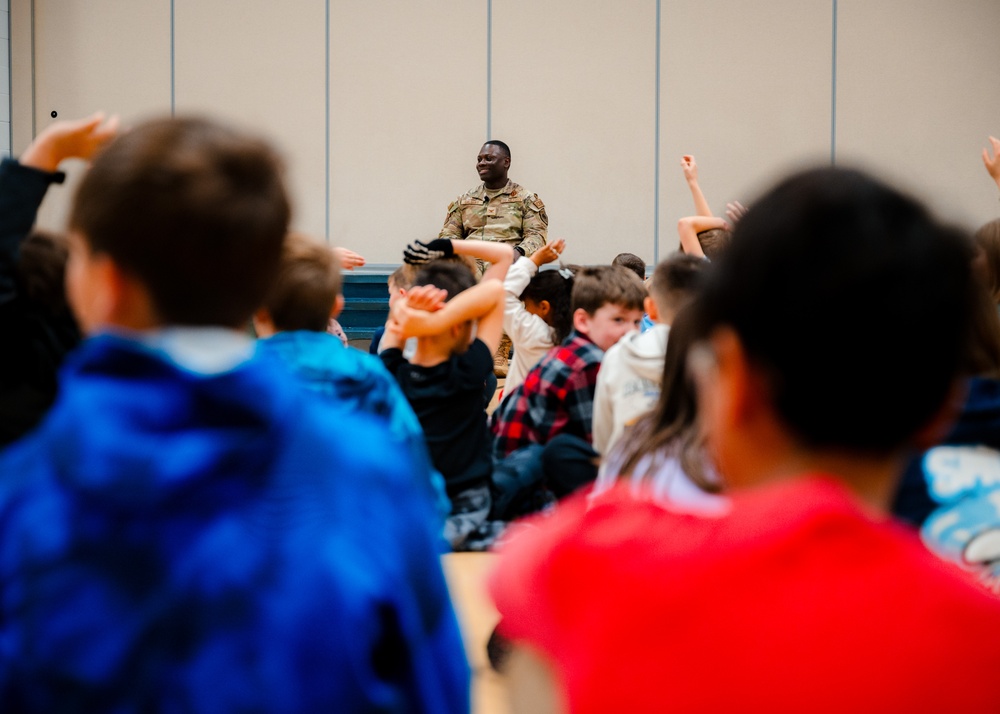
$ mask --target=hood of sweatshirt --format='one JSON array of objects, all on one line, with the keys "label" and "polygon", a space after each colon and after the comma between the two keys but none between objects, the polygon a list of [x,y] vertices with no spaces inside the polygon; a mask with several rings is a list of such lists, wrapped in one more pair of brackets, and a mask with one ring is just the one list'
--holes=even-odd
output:
[{"label": "hood of sweatshirt", "polygon": [[41,428],[49,432],[41,442],[60,445],[51,456],[56,478],[64,485],[113,506],[153,505],[197,488],[199,503],[209,507],[214,498],[231,502],[237,491],[256,487],[266,477],[282,443],[283,424],[295,424],[296,386],[287,379],[275,378],[282,367],[273,357],[257,356],[219,373],[205,374],[182,367],[161,350],[111,334],[89,339],[68,359],[60,375],[61,395]]},{"label": "hood of sweatshirt", "polygon": [[657,324],[645,332],[634,331],[627,334],[609,350],[609,355],[612,349],[618,353],[618,357],[627,368],[635,374],[658,384],[662,376],[666,346],[669,333],[669,326],[662,324]]}]

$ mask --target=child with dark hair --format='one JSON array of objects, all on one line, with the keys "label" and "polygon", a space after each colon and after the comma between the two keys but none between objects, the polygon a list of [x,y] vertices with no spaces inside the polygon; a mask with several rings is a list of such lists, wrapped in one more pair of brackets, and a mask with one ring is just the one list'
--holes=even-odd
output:
[{"label": "child with dark hair", "polygon": [[596,386],[593,419],[593,446],[598,453],[607,455],[627,425],[650,410],[657,400],[667,343],[674,316],[693,299],[704,276],[707,261],[677,252],[656,266],[650,285],[650,295],[644,299],[645,312],[654,321],[654,328],[641,332],[630,332],[605,353]]},{"label": "child with dark hair", "polygon": [[517,260],[510,269],[504,282],[505,293],[504,330],[510,337],[514,348],[513,357],[504,385],[504,393],[510,393],[522,383],[526,374],[551,348],[565,340],[572,328],[571,296],[573,283],[572,273],[565,268],[541,271],[542,266],[557,260],[565,248],[565,240],[559,239],[547,244],[527,258]]},{"label": "child with dark hair", "polygon": [[[409,262],[422,264],[410,291],[393,306],[380,358],[398,382],[421,424],[434,467],[442,474],[452,507],[445,524],[445,536],[453,550],[485,550],[499,533],[499,526],[490,521],[492,460],[483,393],[484,382],[493,372],[493,355],[500,340],[503,316],[502,281],[515,253],[508,244],[484,241],[436,239],[427,245],[417,242],[408,247],[405,256]],[[451,256],[487,256],[491,264],[478,285],[471,269],[461,262],[439,259]],[[417,337],[415,354],[407,361],[400,348],[405,337]]]},{"label": "child with dark hair", "polygon": [[625,268],[635,273],[641,281],[645,281],[646,263],[638,256],[634,254],[625,252],[626,253],[620,253],[612,260],[611,265]]},{"label": "child with dark hair", "polygon": [[645,288],[635,274],[621,267],[580,268],[575,275],[572,296],[574,329],[562,344],[551,349],[528,374],[522,384],[506,396],[493,415],[494,459],[506,465],[494,475],[495,489],[501,494],[494,516],[506,520],[538,507],[538,492],[541,488],[560,498],[592,482],[597,476],[596,453],[591,446],[594,390],[603,354],[627,332],[637,328],[641,317]]},{"label": "child with dark hair", "polygon": [[704,336],[687,354],[711,453],[731,493],[726,513],[708,519],[635,499],[627,487],[603,495],[589,509],[583,500],[560,507],[553,518],[509,543],[491,585],[506,636],[519,645],[508,664],[514,692],[523,687],[517,673],[553,671],[569,711],[660,711],[667,691],[671,708],[680,711],[994,711],[996,693],[983,685],[1000,668],[1000,600],[954,568],[931,555],[913,535],[886,520],[890,500],[905,454],[935,437],[951,415],[974,296],[967,238],[935,222],[919,204],[861,173],[826,168],[792,176],[761,198],[738,224],[732,246],[709,277],[697,303]]},{"label": "child with dark hair", "polygon": [[84,177],[71,210],[67,294],[87,337],[61,371],[60,398],[36,431],[0,456],[0,542],[17,545],[0,553],[6,600],[0,626],[0,710],[21,712],[182,710],[287,712],[368,711],[394,706],[422,711],[468,711],[468,671],[438,558],[433,506],[425,487],[428,466],[394,436],[383,418],[346,410],[302,388],[276,358],[259,353],[243,329],[269,290],[278,271],[291,212],[279,160],[267,143],[206,119],[163,119],[142,123],[107,146]]},{"label": "child with dark hair", "polygon": [[681,249],[685,254],[704,259],[715,260],[724,252],[729,243],[732,233],[732,225],[737,222],[747,209],[737,201],[727,203],[726,212],[729,221],[714,216],[698,182],[698,170],[694,155],[683,155],[681,162],[682,170],[693,199],[695,210],[695,215],[680,219],[678,223],[678,231]]},{"label": "child with dark hair", "polygon": [[64,236],[31,231],[39,207],[50,184],[63,182],[64,175],[56,170],[63,160],[70,157],[89,159],[117,132],[117,118],[107,121],[99,114],[86,119],[56,122],[44,129],[25,151],[20,160],[4,159],[0,166],[0,334],[4,335],[5,346],[0,350],[0,446],[14,442],[36,426],[54,402],[58,391],[57,372],[64,358],[81,340],[80,330],[67,305],[64,284],[65,267],[68,253]]}]

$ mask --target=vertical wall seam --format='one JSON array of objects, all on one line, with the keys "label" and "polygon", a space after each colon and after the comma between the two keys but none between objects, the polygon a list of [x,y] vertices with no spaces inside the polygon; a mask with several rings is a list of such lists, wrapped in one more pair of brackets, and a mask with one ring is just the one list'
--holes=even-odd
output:
[{"label": "vertical wall seam", "polygon": [[653,249],[654,265],[659,262],[659,226],[660,174],[660,130],[661,54],[661,0],[656,0],[655,60],[655,93],[654,158],[654,242]]},{"label": "vertical wall seam", "polygon": [[[32,140],[37,136],[37,114],[36,69],[36,48],[35,37],[36,33],[35,14],[35,0],[31,0],[30,7],[30,41],[31,63],[31,112]],[[13,152],[13,142],[11,148]]]},{"label": "vertical wall seam", "polygon": [[13,87],[13,55],[12,51],[13,39],[11,29],[12,25],[11,18],[11,7],[8,2],[7,25],[7,55],[8,61],[7,65],[8,81],[8,116],[9,120],[8,124],[9,146],[8,156],[13,156],[14,148],[13,132],[14,122],[13,99],[14,94]]},{"label": "vertical wall seam", "polygon": [[838,0],[832,0],[832,66],[831,89],[831,138],[830,159],[831,165],[836,165],[836,141],[837,119],[836,108],[837,110],[837,66],[838,22]]},{"label": "vertical wall seam", "polygon": [[330,84],[331,80],[330,61],[330,1],[326,0],[325,5],[325,233],[326,241],[330,243],[330,193],[331,175],[330,158],[331,150],[330,125],[331,121],[330,112],[330,101],[331,97]]},{"label": "vertical wall seam", "polygon": [[486,117],[486,140],[492,140],[492,0],[487,0],[487,35],[486,52],[487,56],[486,60],[486,92],[487,96]]},{"label": "vertical wall seam", "polygon": [[175,0],[170,0],[170,98],[171,116],[176,115],[175,90]]}]

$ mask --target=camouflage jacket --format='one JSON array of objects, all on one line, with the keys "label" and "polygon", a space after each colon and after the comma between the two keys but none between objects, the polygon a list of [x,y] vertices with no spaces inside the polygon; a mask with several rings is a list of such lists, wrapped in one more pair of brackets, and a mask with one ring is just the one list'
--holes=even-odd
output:
[{"label": "camouflage jacket", "polygon": [[548,218],[542,201],[535,195],[512,181],[508,182],[498,195],[489,200],[483,183],[461,196],[449,205],[447,219],[438,237],[456,239],[469,238],[505,242],[513,246],[520,246],[526,255],[530,255],[546,243]]}]

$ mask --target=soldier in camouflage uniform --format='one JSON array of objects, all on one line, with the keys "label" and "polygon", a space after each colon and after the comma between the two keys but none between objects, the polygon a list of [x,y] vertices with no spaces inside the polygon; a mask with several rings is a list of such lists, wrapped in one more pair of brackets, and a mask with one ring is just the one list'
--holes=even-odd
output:
[{"label": "soldier in camouflage uniform", "polygon": [[468,238],[507,242],[522,255],[530,255],[546,243],[548,220],[543,203],[536,195],[508,179],[507,174],[510,163],[510,151],[506,144],[492,139],[483,146],[477,159],[477,170],[483,183],[461,196],[449,205],[447,217],[439,238],[460,239]]},{"label": "soldier in camouflage uniform", "polygon": [[[477,158],[476,168],[483,183],[461,196],[449,205],[447,219],[438,237],[452,239],[475,239],[507,242],[522,256],[529,256],[546,243],[548,219],[543,203],[536,195],[510,180],[507,175],[511,159],[509,147],[503,141],[491,140],[484,144]],[[495,358],[496,376],[506,376],[508,358],[511,344],[505,333]],[[485,265],[478,260],[479,276],[485,271]]]}]

